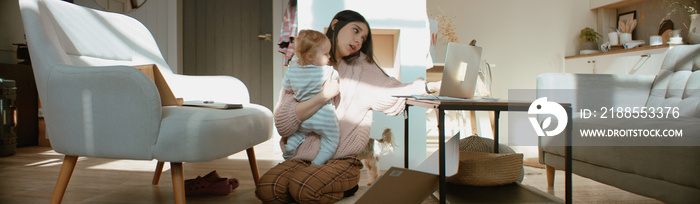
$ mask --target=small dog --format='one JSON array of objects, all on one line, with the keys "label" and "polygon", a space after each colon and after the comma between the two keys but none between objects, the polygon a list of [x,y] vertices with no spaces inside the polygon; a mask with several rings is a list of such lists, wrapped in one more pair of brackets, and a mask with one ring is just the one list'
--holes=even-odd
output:
[{"label": "small dog", "polygon": [[369,186],[379,177],[379,157],[383,155],[387,155],[392,153],[394,149],[393,136],[391,129],[387,128],[382,132],[382,138],[378,140],[370,138],[370,140],[363,151],[359,155],[359,159],[363,160],[364,164],[367,168],[367,172],[370,182],[366,185]]}]

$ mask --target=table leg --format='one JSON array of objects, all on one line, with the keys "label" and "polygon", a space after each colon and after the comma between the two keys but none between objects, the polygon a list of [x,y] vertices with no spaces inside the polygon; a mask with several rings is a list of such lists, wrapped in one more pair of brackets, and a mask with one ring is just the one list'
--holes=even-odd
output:
[{"label": "table leg", "polygon": [[568,204],[572,204],[572,127],[573,123],[572,118],[572,111],[571,107],[567,107],[566,109],[568,117],[568,121],[566,129],[566,135],[565,142],[566,140],[565,153],[565,174],[566,172],[565,179],[565,202]]},{"label": "table leg", "polygon": [[500,111],[494,111],[494,133],[494,153],[498,154],[499,152],[500,147],[499,142],[499,123]]},{"label": "table leg", "polygon": [[446,170],[445,163],[446,165],[445,155],[446,157],[445,148],[445,127],[444,120],[445,112],[442,108],[438,108],[438,118],[439,140],[438,138],[439,144],[439,198],[441,204],[446,204]]},{"label": "table leg", "polygon": [[405,105],[404,114],[404,140],[404,168],[408,169],[409,167],[409,122],[408,118],[409,114],[409,105],[407,104]]}]

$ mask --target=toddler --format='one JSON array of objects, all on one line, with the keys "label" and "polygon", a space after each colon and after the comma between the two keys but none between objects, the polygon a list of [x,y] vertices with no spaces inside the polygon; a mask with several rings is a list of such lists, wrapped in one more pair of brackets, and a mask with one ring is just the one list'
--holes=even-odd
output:
[{"label": "toddler", "polygon": [[[283,88],[294,93],[294,98],[301,102],[309,99],[321,92],[325,81],[330,78],[334,80],[340,80],[337,71],[332,67],[327,65],[329,61],[331,45],[329,39],[321,32],[310,30],[302,30],[294,40],[295,44],[295,54],[298,60],[290,65],[283,79]],[[312,162],[312,165],[319,165],[323,164],[330,159],[335,153],[337,148],[339,135],[338,128],[338,122],[333,101],[329,101],[312,116],[308,119],[302,122],[297,131],[288,138],[283,154],[285,161],[293,158],[299,145],[304,141],[306,136],[312,131],[320,135],[321,143],[320,150],[316,157]]]}]

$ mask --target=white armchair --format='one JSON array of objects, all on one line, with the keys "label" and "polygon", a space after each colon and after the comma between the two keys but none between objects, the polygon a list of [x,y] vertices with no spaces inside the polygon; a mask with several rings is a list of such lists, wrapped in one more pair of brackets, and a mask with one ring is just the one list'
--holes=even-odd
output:
[{"label": "white armchair", "polygon": [[[186,76],[174,74],[163,58],[155,41],[148,29],[138,21],[125,15],[94,10],[58,0],[20,0],[20,6],[38,91],[45,117],[49,139],[55,151],[66,155],[52,198],[52,203],[59,203],[62,199],[79,156],[124,159],[149,160],[155,159],[159,161],[153,183],[158,184],[163,162],[171,162],[175,201],[180,204],[185,202],[182,162],[208,161],[225,157],[243,150],[247,150],[254,178],[257,183],[258,174],[253,147],[271,138],[273,125],[271,111],[263,106],[249,103],[249,96],[246,86],[236,78],[227,76]],[[154,82],[132,65],[156,64],[177,97],[187,100],[211,100],[230,103],[244,103],[243,109],[228,110],[175,106],[163,106]]]}]

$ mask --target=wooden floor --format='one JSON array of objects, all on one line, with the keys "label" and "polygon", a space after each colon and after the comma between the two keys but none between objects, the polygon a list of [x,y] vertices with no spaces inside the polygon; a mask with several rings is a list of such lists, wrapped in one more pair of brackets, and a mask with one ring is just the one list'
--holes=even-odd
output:
[{"label": "wooden floor", "polygon": [[[92,158],[80,158],[63,199],[64,203],[174,203],[169,167],[166,163],[160,185],[150,185],[156,161],[117,160]],[[63,157],[47,147],[20,147],[14,156],[0,157],[0,203],[48,203],[53,190]],[[184,164],[186,180],[216,170],[223,177],[234,177],[240,179],[240,186],[227,196],[187,196],[187,203],[260,203],[254,195],[254,186],[245,151],[223,159],[207,162]],[[574,203],[661,203],[655,200],[634,194],[584,178],[574,175]],[[564,198],[564,172],[557,171],[555,188],[547,189],[544,169],[526,167],[526,175],[523,183],[560,198]],[[261,174],[279,162],[281,157],[278,142],[271,140],[256,147],[256,154]],[[363,171],[360,190],[355,196],[344,199],[339,203],[353,203],[368,187],[361,185],[367,183],[367,177]],[[430,198],[422,203],[438,203],[435,199]]]}]

